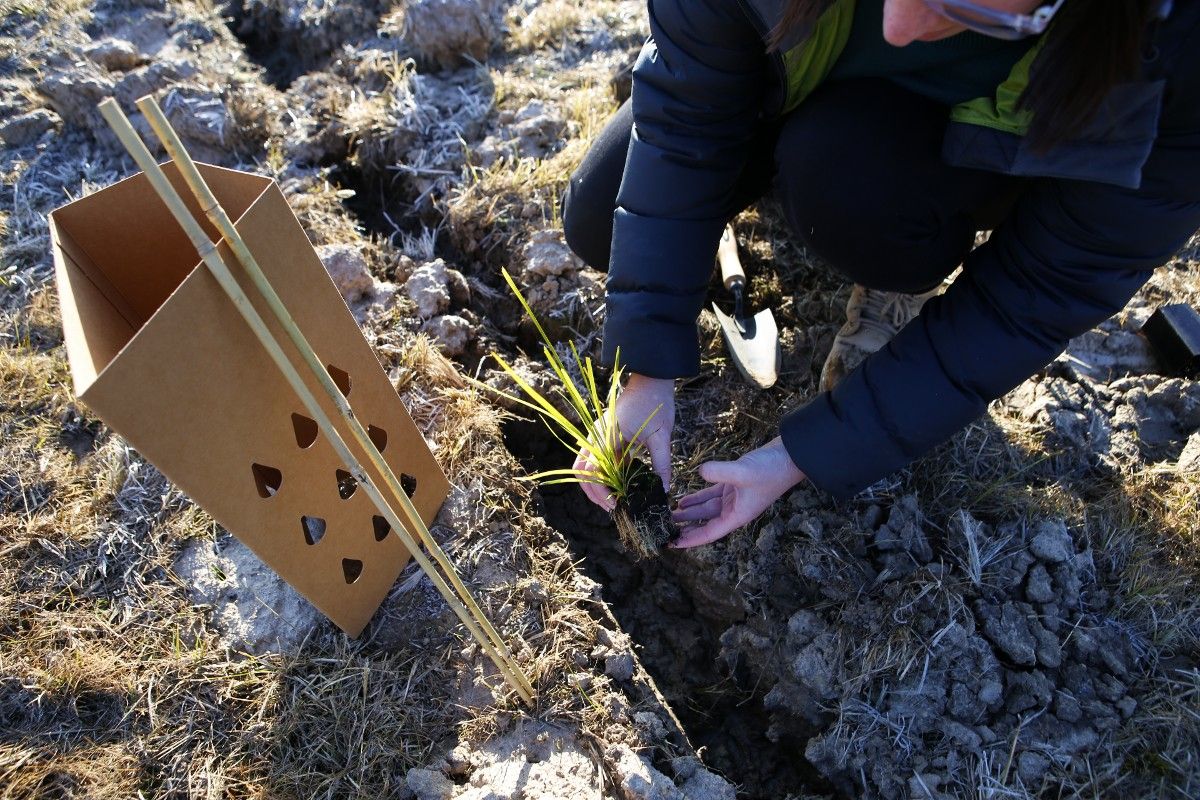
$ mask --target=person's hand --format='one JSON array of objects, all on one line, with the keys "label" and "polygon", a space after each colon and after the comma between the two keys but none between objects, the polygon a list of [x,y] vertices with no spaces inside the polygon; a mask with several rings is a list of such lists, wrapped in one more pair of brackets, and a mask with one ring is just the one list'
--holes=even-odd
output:
[{"label": "person's hand", "polygon": [[[636,442],[648,452],[653,470],[662,480],[664,488],[669,492],[671,477],[671,440],[675,416],[674,381],[670,379],[655,379],[636,374],[631,375],[612,408],[606,410],[606,418],[610,425],[614,418],[624,442],[628,443],[649,418],[648,422]],[[588,498],[610,513],[615,506],[615,500],[608,487],[598,484],[585,482],[580,485]],[[575,470],[594,470],[590,452],[585,448],[580,450],[573,466]]]},{"label": "person's hand", "polygon": [[668,546],[675,548],[689,548],[713,542],[753,520],[789,489],[807,478],[791,459],[778,436],[772,441],[732,462],[713,461],[702,464],[698,469],[702,478],[713,485],[682,498],[672,516],[681,529],[680,537]]}]

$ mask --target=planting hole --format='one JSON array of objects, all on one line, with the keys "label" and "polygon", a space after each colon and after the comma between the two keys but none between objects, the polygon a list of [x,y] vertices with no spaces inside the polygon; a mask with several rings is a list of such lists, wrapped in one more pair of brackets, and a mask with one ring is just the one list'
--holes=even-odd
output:
[{"label": "planting hole", "polygon": [[383,452],[387,444],[388,438],[388,433],[383,429],[369,424],[367,431],[370,439],[379,452]]},{"label": "planting hole", "polygon": [[410,499],[414,496],[417,489],[417,482],[416,478],[406,473],[402,473],[400,480],[402,488]]},{"label": "planting hole", "polygon": [[348,472],[339,468],[336,472],[336,478],[339,496],[344,500],[349,499],[356,491],[358,484],[355,478]]},{"label": "planting hole", "polygon": [[316,421],[306,416],[294,412],[291,417],[297,444],[301,449],[305,449],[311,446],[315,441],[317,437],[319,429]]},{"label": "planting hole", "polygon": [[[623,630],[644,647],[639,657],[675,711],[692,743],[705,748],[705,760],[748,787],[737,797],[839,796],[823,788],[815,768],[803,758],[806,742],[802,735],[784,729],[776,742],[765,736],[773,722],[763,705],[764,689],[756,689],[756,678],[740,660],[731,673],[725,669],[720,638],[725,630],[756,630],[735,624],[743,615],[740,604],[719,602],[722,596],[706,592],[719,586],[733,596],[735,591],[694,565],[689,572],[669,558],[648,559],[632,564],[630,554],[620,547],[611,517],[585,498],[578,486],[545,484],[539,487],[546,521],[561,531],[584,574],[596,581]],[[530,472],[561,467],[562,445],[538,420],[515,419],[504,423],[505,443]],[[695,575],[694,582],[682,583],[680,574]]]},{"label": "planting hole", "polygon": [[326,521],[318,517],[311,517],[306,515],[301,517],[302,528],[307,545],[316,545],[323,537],[326,530]]},{"label": "planting hole", "polygon": [[381,516],[375,515],[372,519],[373,523],[374,535],[376,542],[383,542],[391,531],[391,527],[387,520]]},{"label": "planting hole", "polygon": [[270,498],[278,492],[282,482],[282,475],[281,471],[273,467],[252,463],[252,472],[258,494],[263,498]]},{"label": "planting hole", "polygon": [[351,391],[351,380],[348,373],[329,363],[326,368],[331,378],[344,397],[348,398]]},{"label": "planting hole", "polygon": [[360,560],[343,558],[342,563],[343,573],[347,584],[353,584],[361,575],[364,566]]}]

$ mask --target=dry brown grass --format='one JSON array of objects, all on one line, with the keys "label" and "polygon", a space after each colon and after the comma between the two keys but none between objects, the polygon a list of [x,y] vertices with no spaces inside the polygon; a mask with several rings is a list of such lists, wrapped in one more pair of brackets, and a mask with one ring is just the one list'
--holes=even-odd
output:
[{"label": "dry brown grass", "polygon": [[[397,791],[406,769],[426,761],[459,722],[462,741],[505,726],[504,715],[455,708],[453,697],[462,643],[448,614],[435,615],[429,635],[389,652],[323,628],[298,652],[249,658],[227,650],[170,567],[188,539],[213,536],[214,523],[102,427],[95,447],[79,459],[60,439],[63,415],[72,409],[64,353],[2,348],[0,354],[3,502],[0,506],[0,709],[14,737],[0,745],[0,798],[39,797],[59,791],[97,797],[162,796],[177,792],[237,796],[387,795]],[[452,543],[466,576],[497,573],[516,578],[482,583],[480,597],[540,686],[540,715],[599,733],[609,721],[577,690],[563,683],[569,657],[591,650],[596,624],[587,611],[590,595],[575,588],[573,563],[560,537],[531,515],[529,487],[512,482],[516,464],[499,446],[498,415],[477,393],[463,388],[460,374],[423,338],[394,333],[379,351],[453,480],[477,486],[480,494],[469,540]],[[612,692],[601,681],[593,696]]]},{"label": "dry brown grass", "polygon": [[510,52],[523,52],[563,46],[569,37],[579,35],[585,27],[598,31],[611,29],[619,10],[618,4],[607,0],[597,0],[586,5],[570,0],[548,0],[539,4],[526,14],[514,8],[508,15],[509,36],[506,45]]},{"label": "dry brown grass", "polygon": [[[492,266],[510,266],[521,243],[531,230],[549,227],[561,228],[560,202],[570,176],[583,158],[590,144],[614,109],[611,94],[606,85],[589,82],[581,85],[561,85],[557,91],[566,93],[563,108],[565,120],[578,126],[579,135],[571,139],[563,149],[548,159],[524,158],[498,160],[487,168],[468,167],[468,180],[453,191],[446,203],[446,218],[452,243],[464,254],[479,259]],[[517,108],[533,99],[542,99],[534,81],[519,77],[513,80],[494,79],[498,107]]]},{"label": "dry brown grass", "polygon": [[85,11],[93,4],[88,0],[58,0],[52,3],[48,3],[43,0],[0,0],[0,16],[6,16],[12,14],[29,18],[38,18],[44,14],[50,23],[57,22]]},{"label": "dry brown grass", "polygon": [[[409,767],[428,762],[436,749],[507,727],[516,709],[501,698],[492,709],[458,707],[461,682],[490,672],[489,662],[461,639],[457,626],[410,567],[367,636],[351,642],[325,623],[288,653],[252,656],[229,649],[207,608],[197,605],[173,565],[188,543],[227,535],[120,439],[73,402],[50,268],[44,214],[48,209],[121,177],[108,153],[88,151],[88,157],[5,161],[2,217],[5,272],[0,320],[0,664],[0,711],[6,735],[0,746],[0,797],[88,796],[95,797],[227,796],[232,797],[389,796],[397,794]],[[378,354],[452,480],[473,501],[460,527],[435,530],[539,687],[538,716],[587,735],[604,736],[611,682],[599,675],[587,695],[564,681],[567,672],[597,669],[587,656],[595,645],[597,611],[591,588],[578,588],[576,570],[560,536],[535,517],[529,486],[513,480],[520,468],[502,447],[499,412],[465,386],[458,371],[399,313],[370,330]],[[365,235],[323,169],[297,170],[286,162],[277,91],[250,83],[234,86],[226,97],[248,153],[260,148],[263,168],[284,180],[285,192],[314,243],[352,243],[363,248],[376,276],[393,273],[399,253],[376,235]],[[394,65],[366,64],[378,100],[359,117],[353,156],[382,159],[393,153],[386,132],[405,75]],[[521,166],[540,188],[547,220],[554,217],[553,193],[585,149],[576,143],[566,160]],[[74,0],[44,19],[77,37],[91,4]],[[217,11],[213,3],[178,0],[167,11],[207,20]],[[587,116],[585,105],[600,94],[588,87],[567,105],[571,120]],[[3,9],[41,15],[46,9],[21,6],[18,0]],[[433,243],[413,235],[412,247],[432,251]],[[503,682],[494,674],[485,680],[502,693]]]}]

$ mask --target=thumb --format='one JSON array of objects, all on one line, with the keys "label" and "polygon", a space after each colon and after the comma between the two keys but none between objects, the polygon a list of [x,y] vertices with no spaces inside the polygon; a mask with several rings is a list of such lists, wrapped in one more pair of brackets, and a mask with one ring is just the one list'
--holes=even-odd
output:
[{"label": "thumb", "polygon": [[662,478],[665,490],[670,494],[671,471],[670,438],[666,436],[657,435],[652,437],[646,442],[654,472]]},{"label": "thumb", "polygon": [[742,465],[738,462],[726,461],[712,461],[702,464],[699,468],[699,474],[706,481],[713,484],[722,483],[740,483],[744,481],[745,475]]}]

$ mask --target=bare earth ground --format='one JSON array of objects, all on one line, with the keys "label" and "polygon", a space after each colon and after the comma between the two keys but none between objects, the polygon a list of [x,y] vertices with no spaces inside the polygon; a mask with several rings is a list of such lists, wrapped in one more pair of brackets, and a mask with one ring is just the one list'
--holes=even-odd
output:
[{"label": "bare earth ground", "polygon": [[[560,339],[593,349],[602,312],[603,276],[582,267],[562,246],[557,207],[567,177],[616,103],[610,81],[641,44],[644,9],[634,2],[244,0],[227,5],[202,0],[0,1],[0,232],[0,798],[85,797],[751,798],[1197,797],[1200,793],[1200,599],[1200,384],[1161,375],[1137,328],[1162,302],[1200,302],[1200,240],[1176,256],[1119,316],[1071,344],[1070,350],[932,455],[842,505],[804,487],[783,498],[760,522],[714,546],[636,564],[615,545],[611,525],[572,488],[534,490],[518,476],[568,458],[544,432],[465,386],[463,374],[499,381],[484,355],[500,350],[537,382],[547,380],[531,336],[498,276],[507,265]],[[133,171],[93,108],[110,93],[125,107],[154,91],[196,158],[276,177],[455,488],[435,530],[534,680],[540,699],[530,710],[508,691],[420,572],[410,566],[362,637],[349,641],[72,397],[52,277],[45,213]],[[769,201],[736,222],[756,306],[772,305],[785,335],[781,384],[763,393],[746,387],[724,359],[714,318],[703,316],[705,366],[679,390],[676,494],[695,488],[694,465],[711,457],[733,457],[772,435],[780,413],[810,397],[849,287],[788,240]]]}]

